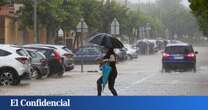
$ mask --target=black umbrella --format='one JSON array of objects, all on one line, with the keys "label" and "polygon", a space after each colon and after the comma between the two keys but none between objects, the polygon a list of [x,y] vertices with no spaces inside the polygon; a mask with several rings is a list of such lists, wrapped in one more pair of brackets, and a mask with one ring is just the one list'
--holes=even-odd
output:
[{"label": "black umbrella", "polygon": [[107,48],[123,48],[124,47],[122,43],[117,39],[113,37],[112,36],[112,35],[105,33],[99,33],[94,35],[90,38],[89,42],[92,43],[102,46],[106,47]]}]

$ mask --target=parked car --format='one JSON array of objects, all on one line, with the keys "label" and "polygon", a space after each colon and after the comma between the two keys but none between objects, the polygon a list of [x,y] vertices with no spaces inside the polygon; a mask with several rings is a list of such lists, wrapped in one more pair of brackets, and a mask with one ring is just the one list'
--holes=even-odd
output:
[{"label": "parked car", "polygon": [[198,52],[194,52],[194,50],[192,46],[188,44],[183,43],[179,43],[177,44],[168,44],[165,49],[162,56],[162,68],[165,72],[169,72],[171,70],[194,70],[192,71],[196,72],[196,54],[198,54]]},{"label": "parked car", "polygon": [[139,51],[136,52],[142,55],[153,54],[159,51],[162,47],[158,47],[161,46],[157,44],[160,43],[156,40],[152,39],[141,39],[143,40],[138,40],[135,45],[139,48]]},{"label": "parked car", "polygon": [[58,75],[60,78],[64,73],[64,68],[63,61],[60,54],[59,53],[56,49],[45,47],[36,47],[28,46],[24,46],[25,49],[32,49],[37,51],[38,52],[42,52],[40,53],[44,54],[47,59],[49,68],[49,74],[48,76],[54,75]]},{"label": "parked car", "polygon": [[74,63],[73,65],[74,61],[73,55],[74,56],[73,52],[66,47],[67,46],[61,45],[45,45],[45,47],[49,47],[52,48],[57,49],[57,50],[61,55],[62,56],[65,69],[65,71],[70,71],[74,69]]},{"label": "parked car", "polygon": [[101,50],[95,47],[82,47],[84,48],[79,48],[75,54],[74,59],[76,63],[81,63],[83,60],[83,62],[88,64],[92,64],[96,63],[97,58],[102,58],[104,56]]},{"label": "parked car", "polygon": [[70,71],[74,69],[74,63],[73,65],[74,60],[73,56],[73,52],[66,47],[67,46],[62,45],[58,45],[44,44],[29,44],[31,45],[27,45],[25,46],[40,47],[46,47],[56,49],[59,54],[61,55],[63,62],[65,71]]},{"label": "parked car", "polygon": [[48,76],[49,72],[48,62],[45,56],[41,53],[36,51],[37,50],[30,49],[26,49],[27,53],[30,55],[31,59],[31,64],[32,68],[31,73],[31,77],[35,79],[40,79],[44,76]]},{"label": "parked car", "polygon": [[117,60],[120,61],[128,60],[127,59],[127,52],[125,48],[121,49],[114,49],[115,52],[117,56]]},{"label": "parked car", "polygon": [[0,85],[18,85],[23,77],[30,73],[30,61],[29,57],[27,57],[24,50],[20,48],[9,46],[11,45],[0,45]]},{"label": "parked car", "polygon": [[127,52],[127,59],[131,59],[138,58],[137,49],[132,47],[133,46],[129,44],[125,44],[124,46]]}]

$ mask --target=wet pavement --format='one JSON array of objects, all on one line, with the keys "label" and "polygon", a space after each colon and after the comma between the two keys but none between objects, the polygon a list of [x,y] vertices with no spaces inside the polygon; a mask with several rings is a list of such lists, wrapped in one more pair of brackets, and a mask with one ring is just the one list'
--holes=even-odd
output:
[{"label": "wet pavement", "polygon": [[[159,52],[153,55],[145,56],[141,56],[137,59],[127,61],[119,63],[117,66],[119,74],[117,78],[115,87],[118,91],[118,94],[124,96],[135,96],[146,95],[144,96],[155,95],[187,96],[194,95],[208,95],[208,57],[207,59],[208,51],[208,47],[198,47],[194,49],[200,53],[197,57],[197,73],[191,72],[181,72],[161,73],[161,53]],[[66,96],[64,95],[71,96],[96,96],[96,80],[99,78],[100,74],[96,72],[92,72],[97,70],[98,65],[85,65],[84,68],[85,72],[83,73],[80,72],[80,67],[78,64],[73,71],[65,73],[64,77],[60,78],[50,78],[38,80],[26,81],[22,81],[21,85],[17,86],[4,87],[0,87],[0,95],[61,95]],[[106,97],[111,95],[107,87],[106,87],[103,93]]]}]

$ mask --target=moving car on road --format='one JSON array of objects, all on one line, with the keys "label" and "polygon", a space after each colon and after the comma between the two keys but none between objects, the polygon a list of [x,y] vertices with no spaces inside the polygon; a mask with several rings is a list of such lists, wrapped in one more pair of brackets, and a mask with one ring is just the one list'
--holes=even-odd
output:
[{"label": "moving car on road", "polygon": [[162,67],[163,71],[168,72],[171,70],[194,70],[192,71],[196,72],[196,54],[198,54],[198,52],[195,52],[192,46],[188,44],[184,43],[180,43],[176,44],[168,44],[165,49],[162,56]]}]

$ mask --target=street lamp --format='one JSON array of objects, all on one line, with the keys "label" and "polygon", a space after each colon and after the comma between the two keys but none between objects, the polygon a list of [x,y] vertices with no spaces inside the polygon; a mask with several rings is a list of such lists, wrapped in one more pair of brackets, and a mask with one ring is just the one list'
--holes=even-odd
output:
[{"label": "street lamp", "polygon": [[[132,29],[132,33],[134,38],[133,40],[135,40],[135,37],[137,41],[137,31],[138,31],[135,27]],[[129,39],[129,43],[131,43],[130,40],[130,36]]]},{"label": "street lamp", "polygon": [[[147,34],[147,38],[150,38],[150,34],[151,28],[150,23],[146,23],[145,29]],[[148,44],[146,54],[149,55],[150,54],[149,51],[150,53],[150,48]]]},{"label": "street lamp", "polygon": [[150,23],[147,23],[145,27],[145,29],[147,33],[147,38],[150,38],[150,34],[151,28]]},{"label": "street lamp", "polygon": [[[80,38],[81,37],[80,41],[81,39],[81,47],[83,47],[83,41],[84,33],[88,32],[88,26],[85,21],[84,18],[81,18],[79,23],[78,24],[76,28],[77,28],[77,32],[80,32],[81,34]],[[81,72],[85,71],[84,70],[84,65],[83,67],[84,61],[83,63],[83,58],[81,58]]]},{"label": "street lamp", "polygon": [[34,13],[33,11],[34,17],[34,34],[35,42],[38,43],[39,43],[39,39],[37,31],[37,0],[33,0],[34,4],[33,8],[34,6]]}]

